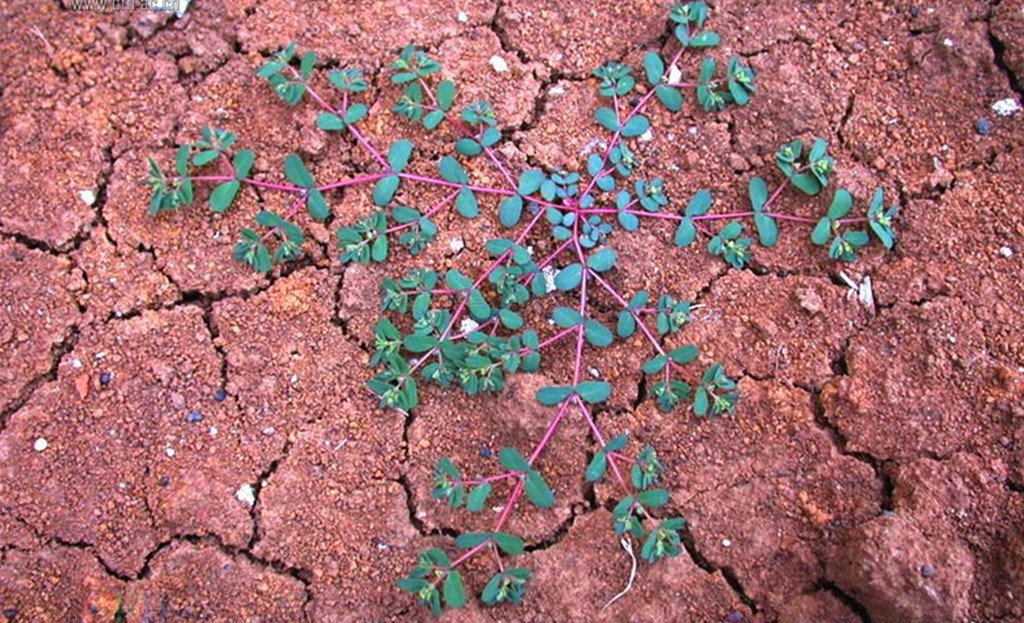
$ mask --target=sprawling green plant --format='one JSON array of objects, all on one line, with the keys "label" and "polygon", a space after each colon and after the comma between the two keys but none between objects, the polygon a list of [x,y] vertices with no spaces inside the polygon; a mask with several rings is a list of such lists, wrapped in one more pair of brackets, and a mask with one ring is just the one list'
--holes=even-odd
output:
[{"label": "sprawling green plant", "polygon": [[[360,69],[334,69],[327,77],[337,93],[333,103],[312,86],[318,57],[309,51],[296,61],[294,44],[286,47],[257,71],[287,104],[296,105],[307,95],[323,109],[315,120],[320,130],[347,134],[375,160],[372,170],[346,180],[318,182],[296,154],[283,159],[284,183],[251,177],[254,155],[250,150],[232,151],[237,137],[225,130],[204,129],[200,141],[177,150],[174,176],[150,160],[153,215],[194,201],[194,183],[212,183],[209,202],[215,212],[227,211],[244,184],[292,196],[284,214],[262,211],[256,217],[258,228],[243,230],[234,257],[262,272],[301,255],[305,237],[293,220],[304,208],[314,220],[323,221],[332,213],[326,194],[346,186],[373,185],[374,212],[336,230],[341,262],[384,262],[397,245],[415,257],[437,237],[436,214],[452,207],[463,217],[496,219],[510,234],[487,241],[490,264],[477,275],[421,267],[383,283],[382,310],[389,313],[376,323],[372,365],[380,370],[368,384],[384,406],[408,411],[418,406],[420,382],[458,387],[470,394],[501,392],[509,374],[540,370],[542,353],[559,342],[574,343],[572,362],[554,361],[550,373],[561,382],[538,390],[535,398],[554,413],[541,439],[526,454],[508,446],[499,451],[500,474],[468,477],[448,457],[437,460],[432,495],[452,506],[479,513],[498,490],[506,497],[491,531],[460,534],[453,545],[462,552],[452,560],[441,548],[424,551],[399,587],[414,594],[435,613],[465,603],[465,590],[459,566],[480,553],[492,555],[497,569],[480,594],[485,605],[521,602],[531,572],[504,563],[524,552],[523,540],[503,530],[522,497],[540,508],[552,508],[556,495],[535,464],[570,411],[578,413],[596,443],[584,478],[592,482],[609,477],[622,493],[613,513],[615,533],[642,543],[640,556],[650,562],[679,554],[684,519],[664,516],[671,495],[658,487],[664,471],[652,446],[630,455],[626,434],[608,438],[594,416],[613,391],[609,382],[584,378],[586,357],[639,332],[654,351],[641,370],[653,379],[651,396],[663,412],[690,403],[696,417],[733,413],[740,395],[721,363],[692,378],[684,370],[699,357],[696,345],[667,349],[662,338],[685,328],[692,306],[668,293],[624,292],[611,283],[619,258],[613,247],[616,231],[635,232],[645,219],[675,221],[674,244],[685,248],[706,237],[708,251],[738,269],[749,263],[755,239],[745,235],[743,220],[752,220],[760,246],[775,246],[781,221],[813,225],[812,242],[828,246],[833,260],[853,261],[870,236],[856,227],[867,224],[887,249],[893,247],[895,207],[886,210],[879,188],[864,218],[849,217],[853,197],[845,190],[836,190],[826,215],[819,220],[775,212],[776,201],[790,186],[807,195],[818,195],[830,185],[835,163],[821,138],[806,147],[799,139],[781,146],[775,158],[783,178],[772,192],[760,176],[749,181],[750,210],[714,214],[712,193],[698,189],[680,209],[673,208],[665,181],[637,176],[641,161],[627,141],[646,135],[652,125],[644,110],[655,100],[671,113],[681,110],[688,90],[706,112],[747,104],[755,90],[755,73],[738,58],[730,58],[722,75],[714,58],[703,58],[695,81],[684,80],[678,66],[685,54],[716,46],[720,36],[704,28],[709,10],[703,1],[675,5],[670,12],[678,47],[668,60],[656,51],[647,52],[639,77],[630,66],[614,61],[594,70],[600,95],[610,100],[593,117],[610,135],[602,152],[589,155],[580,171],[512,170],[494,147],[503,139],[495,111],[488,102],[470,102],[455,115],[456,84],[437,78],[442,66],[424,51],[408,45],[392,65],[391,82],[404,90],[393,111],[430,132],[447,121],[458,133],[453,154],[439,158],[436,177],[407,171],[416,147],[404,138],[380,152],[358,129],[370,110],[359,98],[369,88]],[[545,295],[565,300],[550,316],[554,329],[526,327],[521,309]],[[481,156],[491,163],[504,181],[500,186],[474,185],[461,162]],[[429,208],[404,205],[402,188],[415,183],[443,189],[443,199]],[[620,310],[610,316],[593,305],[595,292],[609,297]],[[496,214],[483,214],[481,197],[499,198]],[[196,176],[192,170],[211,167],[215,172]]]}]

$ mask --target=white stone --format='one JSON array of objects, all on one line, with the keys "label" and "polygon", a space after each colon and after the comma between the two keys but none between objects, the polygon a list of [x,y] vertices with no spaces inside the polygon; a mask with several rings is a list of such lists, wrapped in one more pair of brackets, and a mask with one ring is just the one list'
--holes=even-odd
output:
[{"label": "white stone", "polygon": [[948,48],[952,48],[954,44],[951,38],[944,38],[942,42],[943,45]]},{"label": "white stone", "polygon": [[176,455],[176,451],[171,447],[167,447],[165,451],[166,455],[170,458],[172,458]]},{"label": "white stone", "polygon": [[459,11],[457,15],[457,21],[461,23],[465,23],[468,22],[469,18],[468,14],[463,11]]},{"label": "white stone", "polygon": [[41,437],[36,439],[33,446],[34,450],[38,452],[44,452],[48,447],[48,441],[44,438]]},{"label": "white stone", "polygon": [[1005,98],[1007,99],[1000,100],[991,105],[991,109],[998,115],[1004,117],[1010,116],[1022,110],[1020,102],[1013,98]]},{"label": "white stone", "polygon": [[648,128],[643,134],[638,137],[638,140],[642,142],[649,142],[654,139],[650,128]]},{"label": "white stone", "polygon": [[555,85],[549,89],[548,94],[552,96],[559,96],[565,94],[565,90],[563,86],[559,85]]},{"label": "white stone", "polygon": [[255,496],[255,490],[251,484],[242,484],[236,491],[235,496],[237,500],[250,507],[254,506],[256,501]]},{"label": "white stone", "polygon": [[679,83],[682,79],[682,72],[676,64],[672,64],[669,69],[668,76],[669,83]]},{"label": "white stone", "polygon": [[457,253],[465,248],[465,243],[461,237],[452,238],[449,244],[451,250]]},{"label": "white stone", "polygon": [[471,332],[479,328],[479,324],[471,318],[464,318],[460,324],[460,328],[461,332],[466,333]]},{"label": "white stone", "polygon": [[725,547],[731,547],[732,543],[729,539],[725,539],[723,540],[722,541],[722,545]]},{"label": "white stone", "polygon": [[1003,246],[998,249],[999,254],[1005,258],[1011,258],[1014,254],[1014,250],[1007,246]]},{"label": "white stone", "polygon": [[542,268],[542,275],[544,279],[545,287],[545,291],[547,294],[556,290],[555,280],[558,270],[549,265]]},{"label": "white stone", "polygon": [[96,200],[96,195],[94,191],[90,190],[81,190],[78,194],[80,198],[86,205],[91,206],[95,204]]},{"label": "white stone", "polygon": [[496,72],[501,73],[507,72],[509,69],[507,62],[501,57],[496,54],[489,59],[489,63]]}]

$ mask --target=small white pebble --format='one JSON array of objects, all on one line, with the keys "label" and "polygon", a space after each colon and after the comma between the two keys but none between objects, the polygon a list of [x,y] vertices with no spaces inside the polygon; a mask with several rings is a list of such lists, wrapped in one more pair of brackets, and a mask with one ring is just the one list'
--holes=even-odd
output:
[{"label": "small white pebble", "polygon": [[494,55],[489,59],[489,63],[496,72],[501,73],[507,72],[509,68],[507,63],[501,56]]},{"label": "small white pebble", "polygon": [[276,431],[277,430],[273,427],[266,427],[261,431],[264,436],[272,436]]},{"label": "small white pebble", "polygon": [[943,45],[948,48],[952,48],[954,44],[951,38],[944,38],[942,42]]},{"label": "small white pebble", "polygon": [[638,137],[638,140],[642,142],[649,142],[654,139],[650,128],[648,128],[643,134]]},{"label": "small white pebble", "polygon": [[549,89],[548,94],[552,96],[559,96],[565,94],[565,90],[563,86],[559,85],[555,85]]},{"label": "small white pebble", "polygon": [[256,501],[255,496],[255,490],[251,484],[242,484],[236,491],[235,496],[237,500],[250,507],[254,505]]},{"label": "small white pebble", "polygon": [[1007,99],[1000,100],[991,105],[991,109],[998,115],[1004,117],[1010,116],[1022,110],[1020,102],[1013,98],[1005,98]]},{"label": "small white pebble", "polygon": [[170,458],[172,458],[176,455],[176,451],[171,447],[167,447],[165,451],[166,455]]},{"label": "small white pebble", "polygon": [[464,333],[472,332],[477,329],[480,325],[476,321],[471,318],[464,318],[460,325],[460,330]]},{"label": "small white pebble", "polygon": [[1011,258],[1014,254],[1014,250],[1007,246],[1003,246],[999,248],[998,253],[1005,258]]},{"label": "small white pebble", "polygon": [[209,430],[209,432],[212,437],[216,437],[218,434],[218,428],[215,426],[211,426]]},{"label": "small white pebble", "polygon": [[599,378],[600,376],[600,371],[595,368],[591,367],[588,371],[590,375],[594,378]]},{"label": "small white pebble", "polygon": [[463,11],[459,11],[457,15],[457,21],[461,23],[465,23],[468,22],[469,18],[468,14]]},{"label": "small white pebble", "polygon": [[545,287],[545,292],[548,293],[552,292],[557,289],[555,283],[555,277],[559,271],[553,267],[549,265],[542,268],[542,275],[544,279]]},{"label": "small white pebble", "polygon": [[452,251],[457,253],[465,248],[465,243],[461,237],[456,237],[451,239],[449,246]]},{"label": "small white pebble", "polygon": [[295,384],[299,381],[299,377],[297,374],[293,374],[290,379],[291,384]]},{"label": "small white pebble", "polygon": [[44,438],[40,437],[35,440],[33,447],[36,452],[41,452],[45,451],[48,447],[48,441]]},{"label": "small white pebble", "polygon": [[90,190],[83,190],[78,193],[80,198],[86,205],[91,206],[95,204],[96,200],[96,196],[94,191]]},{"label": "small white pebble", "polygon": [[72,360],[71,364],[74,369],[80,369],[84,366],[81,360],[77,358],[76,358]]},{"label": "small white pebble", "polygon": [[682,72],[676,64],[672,64],[669,69],[668,76],[669,83],[679,83],[682,79]]},{"label": "small white pebble", "polygon": [[723,539],[721,544],[725,547],[731,547],[732,543],[731,540],[727,539]]}]

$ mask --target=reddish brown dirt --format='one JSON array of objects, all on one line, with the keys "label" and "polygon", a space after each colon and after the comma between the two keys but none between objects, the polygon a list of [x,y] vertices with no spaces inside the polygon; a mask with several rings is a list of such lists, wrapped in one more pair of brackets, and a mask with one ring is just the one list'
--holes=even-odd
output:
[{"label": "reddish brown dirt", "polygon": [[[472,398],[428,387],[411,416],[380,410],[364,385],[380,282],[416,264],[478,272],[496,223],[439,216],[439,241],[416,261],[399,252],[388,266],[339,266],[330,227],[313,224],[305,260],[262,277],[229,259],[234,241],[259,208],[281,209],[282,198],[248,189],[224,217],[197,206],[155,219],[146,215],[145,156],[164,160],[208,123],[228,127],[258,153],[255,175],[276,180],[283,155],[298,150],[319,179],[347,177],[370,162],[347,138],[314,130],[312,106],[286,108],[252,73],[265,56],[293,38],[332,65],[369,67],[374,108],[365,131],[376,143],[414,137],[418,156],[409,169],[429,173],[454,136],[446,126],[429,138],[387,111],[399,95],[382,70],[409,39],[431,48],[460,86],[459,102],[488,97],[503,118],[503,154],[514,168],[575,165],[603,134],[590,118],[598,99],[588,71],[611,57],[637,64],[645,51],[667,45],[663,2],[488,0],[349,3],[266,0],[195,0],[186,17],[73,11],[71,1],[12,0],[0,6],[0,155],[0,621],[113,621],[120,602],[128,621],[422,621],[430,617],[393,586],[425,546],[451,547],[452,532],[485,528],[488,518],[450,510],[431,499],[430,465],[445,453],[474,475],[494,469],[486,451],[535,441],[551,414],[531,399],[537,386],[562,379],[569,348],[553,349],[541,374],[515,376],[502,396]],[[1024,622],[1024,315],[1023,116],[997,117],[989,107],[999,99],[1023,97],[1024,1],[717,0],[712,25],[759,72],[759,93],[750,106],[721,114],[652,112],[652,140],[636,144],[647,175],[661,175],[679,202],[706,186],[724,212],[742,208],[750,175],[767,175],[776,145],[796,135],[827,137],[840,164],[836,180],[862,199],[879,184],[902,206],[899,246],[889,255],[872,246],[855,266],[834,266],[793,227],[747,271],[730,270],[698,249],[675,250],[667,223],[616,239],[621,261],[610,279],[623,291],[668,291],[702,304],[689,328],[668,342],[700,344],[702,364],[723,360],[744,396],[735,415],[710,422],[655,410],[637,368],[649,352],[640,338],[614,345],[592,364],[617,390],[600,424],[656,446],[666,465],[673,510],[689,519],[685,555],[639,572],[633,591],[605,612],[601,607],[626,584],[630,565],[610,529],[611,490],[580,480],[591,446],[582,422],[569,421],[539,464],[558,493],[554,510],[521,509],[509,525],[531,545],[520,563],[536,572],[523,607],[486,609],[472,603],[451,621]],[[340,223],[370,211],[367,188],[328,194]],[[867,309],[849,297],[838,272],[872,279],[877,305]],[[436,190],[408,187],[402,201],[423,207],[441,198]],[[779,209],[810,217],[822,206],[790,196]],[[467,167],[482,184],[501,180],[478,159]],[[478,591],[490,568],[474,560],[466,579]],[[527,318],[541,326],[555,301],[546,298]],[[496,73],[488,62],[496,54],[508,63],[509,73]],[[993,122],[988,135],[976,131],[981,117]]]}]

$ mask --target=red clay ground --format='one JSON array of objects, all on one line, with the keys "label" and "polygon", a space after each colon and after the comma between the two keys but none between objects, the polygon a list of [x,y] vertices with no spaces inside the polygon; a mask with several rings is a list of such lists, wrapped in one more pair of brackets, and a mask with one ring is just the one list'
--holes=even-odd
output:
[{"label": "red clay ground", "polygon": [[[252,72],[265,56],[293,38],[334,64],[381,68],[408,39],[430,47],[470,98],[489,97],[507,124],[506,157],[516,164],[569,165],[600,131],[589,119],[597,98],[587,71],[611,57],[635,62],[665,41],[667,2],[500,0],[343,2],[264,0],[197,0],[181,21],[139,13],[72,12],[69,1],[11,0],[0,5],[0,298],[0,622],[112,621],[121,599],[130,621],[420,621],[430,617],[393,585],[425,545],[451,546],[449,531],[471,529],[480,521],[430,500],[430,465],[446,452],[474,471],[492,467],[478,450],[532,441],[548,416],[530,397],[550,372],[516,377],[505,396],[473,398],[429,388],[413,417],[380,410],[364,387],[375,288],[410,262],[403,256],[383,267],[339,266],[330,234],[322,226],[300,265],[264,279],[229,259],[234,239],[261,204],[250,188],[233,211],[221,218],[198,206],[156,219],[146,216],[145,156],[166,157],[207,123],[228,127],[259,154],[256,171],[274,177],[284,154],[297,149],[321,176],[347,176],[367,161],[346,140],[313,130],[313,107],[284,108]],[[599,609],[626,581],[629,564],[609,531],[608,490],[581,486],[589,441],[577,421],[566,427],[541,465],[560,494],[551,512],[525,511],[511,525],[532,544],[522,563],[536,572],[524,607],[450,613],[450,621],[1024,622],[1024,280],[1024,133],[1022,116],[997,117],[989,107],[999,99],[1020,98],[1024,72],[1024,1],[717,0],[714,29],[760,73],[760,94],[749,107],[719,115],[654,113],[653,141],[639,146],[648,175],[662,175],[676,197],[711,187],[724,211],[740,204],[753,171],[769,175],[774,148],[793,136],[823,135],[839,159],[838,181],[861,198],[880,183],[902,204],[900,245],[888,256],[873,247],[847,274],[873,280],[877,304],[869,310],[849,299],[834,267],[795,229],[746,271],[732,271],[700,252],[674,250],[668,226],[617,238],[619,287],[670,291],[705,304],[679,341],[700,344],[703,363],[721,359],[740,382],[743,398],[735,416],[713,421],[661,414],[642,398],[640,341],[610,348],[598,372],[616,383],[616,397],[601,425],[656,445],[667,463],[675,510],[691,521],[686,555],[640,572],[634,591],[603,614]],[[425,259],[437,267],[479,268],[486,231],[455,219]],[[375,70],[372,94],[380,103],[366,128],[378,141],[421,134],[386,111],[398,92]],[[369,210],[365,191],[330,197],[340,222]],[[426,170],[451,136],[421,140]],[[510,73],[496,74],[487,61],[494,54],[506,59]],[[790,201],[783,208],[811,216],[810,202]],[[468,580],[478,590],[486,569],[471,565]],[[467,248],[454,258],[448,243],[461,236]],[[981,117],[992,122],[990,134],[976,131]]]}]

